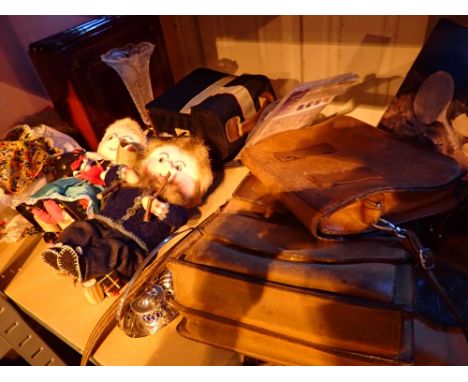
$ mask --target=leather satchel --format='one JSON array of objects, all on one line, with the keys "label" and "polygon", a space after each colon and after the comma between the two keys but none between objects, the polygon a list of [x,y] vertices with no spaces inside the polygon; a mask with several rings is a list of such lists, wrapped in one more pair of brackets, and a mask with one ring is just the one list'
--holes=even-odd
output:
[{"label": "leather satchel", "polygon": [[[398,238],[413,257],[414,263],[424,276],[424,281],[435,292],[434,297],[441,299],[468,341],[468,326],[463,312],[464,300],[453,301],[450,288],[444,287],[435,270],[436,260],[430,249],[424,246],[415,232],[399,225],[449,211],[459,205],[466,196],[466,185],[460,180],[466,171],[452,158],[409,143],[384,132],[351,117],[339,116],[310,127],[276,134],[244,150],[241,161],[272,191],[274,196],[281,200],[305,225],[316,237],[324,239],[344,239],[354,234],[360,234],[375,230],[385,231]],[[429,298],[418,298],[419,303]],[[420,305],[419,311],[427,313]]]},{"label": "leather satchel", "polygon": [[266,76],[255,74],[244,74],[236,76],[206,68],[198,68],[182,78],[179,82],[146,105],[153,123],[158,128],[158,134],[164,132],[174,136],[184,134],[202,136],[210,148],[210,155],[213,163],[218,164],[228,161],[234,157],[244,145],[247,135],[253,128],[263,110],[275,99],[275,94],[270,81]]},{"label": "leather satchel", "polygon": [[316,237],[328,239],[342,239],[347,236],[375,230],[374,226],[381,218],[398,224],[429,216],[449,210],[458,204],[457,186],[465,171],[457,162],[448,157],[411,144],[351,117],[339,116],[310,127],[279,133],[266,138],[257,144],[244,149],[241,156],[242,162],[263,184],[297,216]]},{"label": "leather satchel", "polygon": [[409,263],[410,256],[397,239],[386,237],[351,240],[346,243],[318,240],[252,176],[248,176],[237,189],[232,200],[204,222],[172,251],[167,265],[173,276],[174,304],[184,317],[178,328],[179,332],[186,337],[229,349],[277,364],[291,365],[346,365],[405,364],[412,363],[413,349],[411,313],[413,296],[412,267]]}]

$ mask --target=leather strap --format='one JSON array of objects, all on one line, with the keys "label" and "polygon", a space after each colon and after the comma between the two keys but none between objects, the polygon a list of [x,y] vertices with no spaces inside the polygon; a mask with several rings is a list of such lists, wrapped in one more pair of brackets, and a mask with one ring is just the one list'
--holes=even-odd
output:
[{"label": "leather strap", "polygon": [[242,111],[243,116],[245,120],[250,120],[256,118],[257,112],[252,97],[246,87],[239,85],[227,86],[225,85],[234,80],[237,76],[229,75],[220,79],[209,86],[190,100],[179,112],[185,114],[190,114],[192,107],[199,104],[211,96],[222,94],[232,94],[236,99]]},{"label": "leather strap", "polygon": [[443,299],[447,306],[447,307],[463,331],[463,332],[468,343],[468,328],[459,312],[443,288],[434,272],[435,262],[432,252],[429,248],[425,248],[420,241],[418,236],[412,230],[406,230],[406,236],[405,243],[410,252],[424,271],[424,273],[438,295]]},{"label": "leather strap", "polygon": [[222,94],[232,94],[236,99],[242,112],[242,118],[238,116],[233,117],[228,120],[225,125],[226,138],[230,143],[234,142],[251,131],[255,125],[260,115],[268,104],[272,102],[274,98],[272,94],[267,92],[262,93],[259,97],[260,108],[257,112],[252,96],[246,87],[241,85],[225,86],[237,77],[231,74],[220,79],[209,86],[199,93],[180,109],[180,113],[187,114],[191,114],[191,108],[199,104],[211,96]]},{"label": "leather strap", "polygon": [[250,93],[245,87],[240,85],[234,86],[226,86],[221,88],[216,94],[230,94],[234,95],[237,100],[242,111],[243,116],[245,120],[249,120],[256,117],[257,113],[254,102]]},{"label": "leather strap", "polygon": [[236,77],[232,75],[227,76],[223,77],[209,86],[199,93],[194,97],[185,105],[180,109],[179,113],[190,114],[191,112],[191,107],[197,105],[202,102],[209,97],[216,94],[221,90],[223,86],[235,79]]},{"label": "leather strap", "polygon": [[[240,116],[235,116],[231,118],[226,122],[225,127],[226,136],[227,140],[231,143],[236,141],[243,136],[249,133],[255,126],[259,117],[265,109],[267,105],[274,101],[274,98],[272,94],[267,92],[265,92],[260,95],[258,99],[260,104],[260,109],[256,112],[254,107],[253,109],[254,113],[250,112],[246,114],[246,108],[242,106],[240,98],[237,98],[239,103],[241,105],[243,112],[244,120],[242,123]],[[253,104],[251,96],[249,94],[249,102]],[[248,110],[252,110],[251,108]]]},{"label": "leather strap", "polygon": [[435,269],[436,263],[431,249],[423,246],[418,236],[413,231],[399,227],[384,219],[381,219],[372,225],[377,229],[391,233],[401,239],[407,249],[413,257],[415,264],[420,267],[434,289],[435,292],[443,299],[452,315],[463,332],[466,340],[468,343],[468,325],[465,324],[462,317],[440,283],[433,270]]},{"label": "leather strap", "polygon": [[159,256],[153,261],[162,247],[171,240],[180,235],[192,231],[196,228],[190,227],[181,231],[177,231],[161,242],[158,246],[154,248],[145,260],[139,267],[130,281],[127,285],[124,293],[120,299],[115,300],[112,304],[99,320],[92,331],[85,346],[81,359],[80,366],[86,366],[90,358],[110,332],[118,325],[121,312],[125,302],[130,300],[140,292],[143,286],[147,284],[152,278],[156,276],[164,270],[167,261],[173,252],[169,250]]}]

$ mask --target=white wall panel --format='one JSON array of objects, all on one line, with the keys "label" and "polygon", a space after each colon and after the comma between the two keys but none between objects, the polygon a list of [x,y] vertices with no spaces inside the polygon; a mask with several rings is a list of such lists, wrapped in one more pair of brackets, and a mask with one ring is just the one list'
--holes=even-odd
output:
[{"label": "white wall panel", "polygon": [[[394,16],[162,16],[168,46],[176,81],[199,65],[237,74],[246,73],[259,73],[267,75],[272,81],[276,91],[280,97],[299,83],[352,71],[360,75],[364,83],[358,89],[363,96],[357,101],[373,107],[388,103],[397,90],[423,43],[429,16]],[[168,26],[179,31],[177,37],[168,32]],[[172,56],[179,57],[175,61]]]}]

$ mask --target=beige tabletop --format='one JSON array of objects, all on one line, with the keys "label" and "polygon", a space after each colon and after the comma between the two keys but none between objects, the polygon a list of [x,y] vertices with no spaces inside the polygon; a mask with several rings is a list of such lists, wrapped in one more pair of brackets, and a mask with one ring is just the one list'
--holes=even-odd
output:
[{"label": "beige tabletop", "polygon": [[9,283],[15,276],[18,271],[29,257],[37,244],[43,239],[38,235],[23,238],[16,242],[10,243],[0,242],[0,290],[4,290]]}]

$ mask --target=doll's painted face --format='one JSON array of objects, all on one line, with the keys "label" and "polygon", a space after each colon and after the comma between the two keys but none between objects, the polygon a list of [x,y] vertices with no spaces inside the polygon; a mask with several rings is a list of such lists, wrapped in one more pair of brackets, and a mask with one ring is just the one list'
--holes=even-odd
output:
[{"label": "doll's painted face", "polygon": [[103,158],[112,162],[116,162],[117,158],[118,147],[122,143],[136,143],[143,146],[146,138],[138,123],[128,118],[117,121],[108,127],[104,135],[99,144],[97,151]]},{"label": "doll's painted face", "polygon": [[200,179],[200,172],[198,164],[195,158],[174,145],[168,144],[155,148],[144,161],[143,165],[148,173],[160,179],[164,178],[169,171],[170,174],[168,182],[177,187],[180,193],[187,199],[192,198],[198,191],[198,179]]}]

